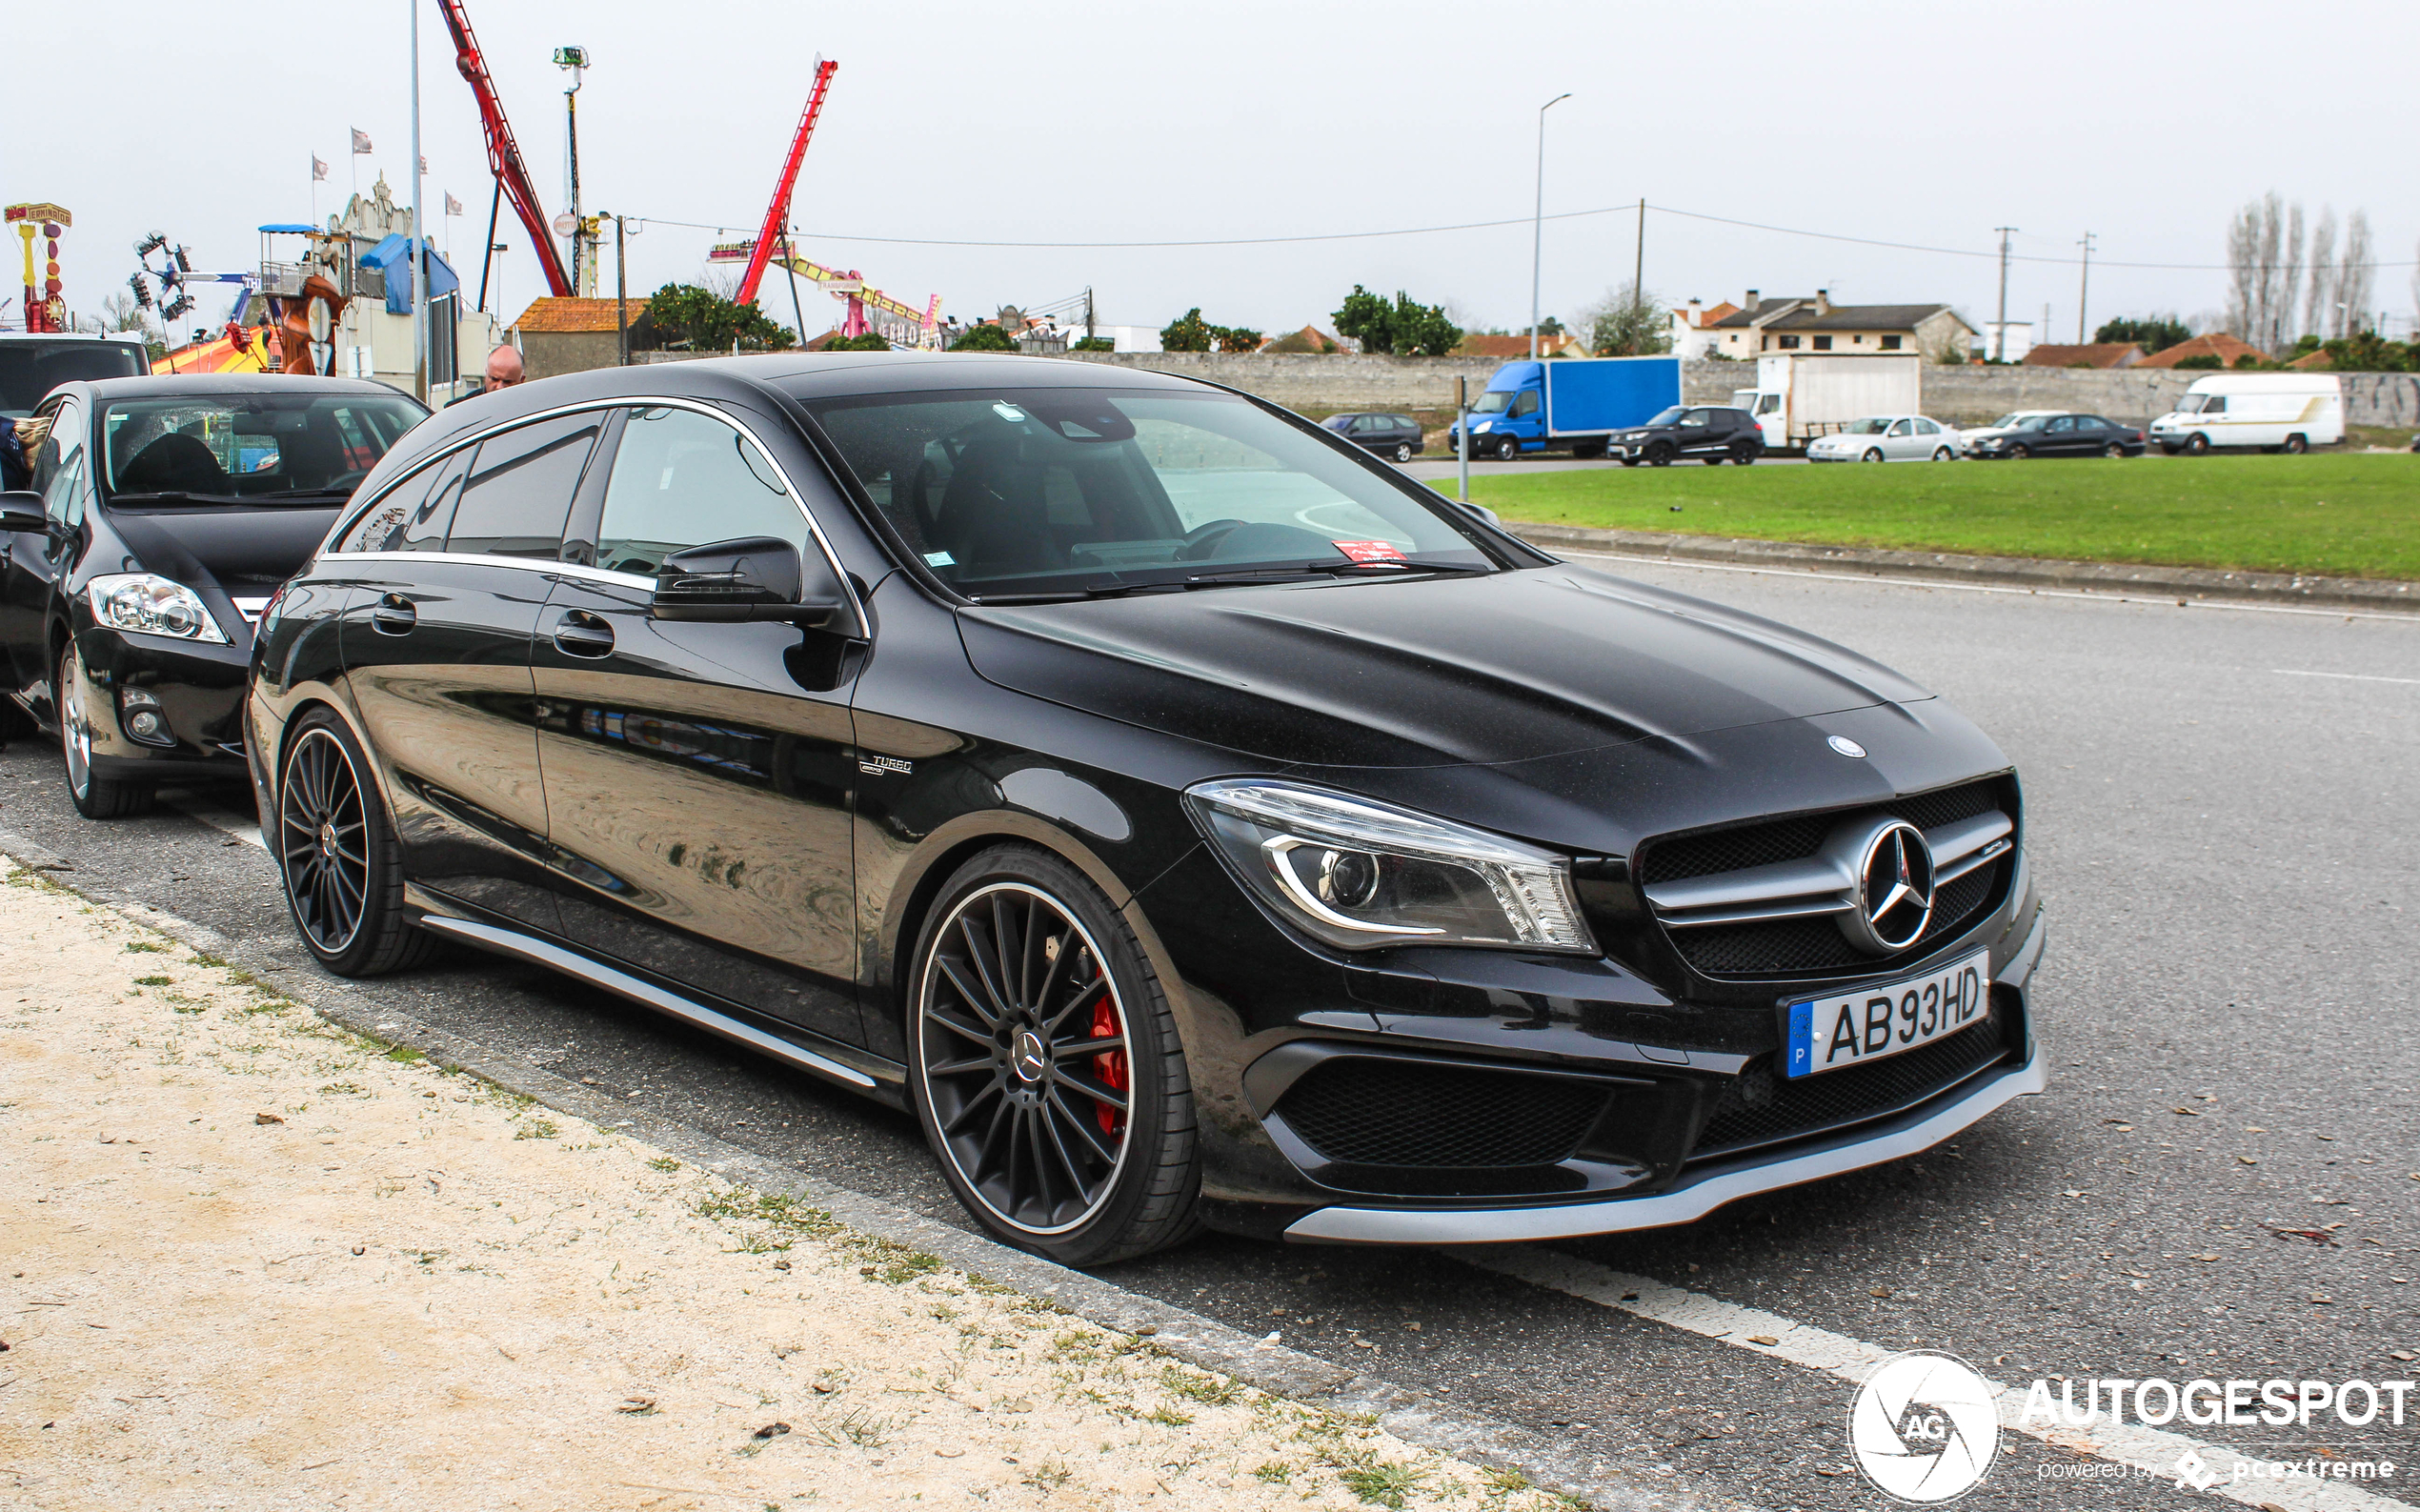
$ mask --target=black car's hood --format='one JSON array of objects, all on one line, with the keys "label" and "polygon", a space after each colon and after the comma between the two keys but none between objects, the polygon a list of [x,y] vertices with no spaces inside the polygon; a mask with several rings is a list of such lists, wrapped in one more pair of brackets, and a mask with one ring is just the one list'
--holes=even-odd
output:
[{"label": "black car's hood", "polygon": [[1927,691],[1847,650],[1753,616],[1575,567],[1559,566],[1482,576],[1396,581],[1354,579],[960,612],[961,630],[973,666],[988,680],[1039,697],[1271,760],[1299,765],[1402,766],[1505,762],[1927,698]]},{"label": "black car's hood", "polygon": [[152,509],[110,507],[106,520],[126,547],[130,561],[124,570],[153,572],[197,587],[214,583],[232,593],[266,592],[293,575],[306,563],[332,528],[340,505],[322,507],[291,506],[269,509],[190,507]]}]

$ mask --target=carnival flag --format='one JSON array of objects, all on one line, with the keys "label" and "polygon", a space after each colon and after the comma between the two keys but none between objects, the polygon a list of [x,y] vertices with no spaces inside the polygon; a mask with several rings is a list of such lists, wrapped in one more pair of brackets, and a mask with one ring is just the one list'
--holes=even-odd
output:
[{"label": "carnival flag", "polygon": [[447,192],[444,195],[445,214],[452,216],[461,216],[464,212],[464,208],[461,202]]},{"label": "carnival flag", "polygon": [[330,166],[313,154],[312,159],[312,176],[314,182],[327,180]]},{"label": "carnival flag", "polygon": [[368,134],[357,129],[351,129],[352,152],[356,155],[365,155],[373,152],[372,141]]}]

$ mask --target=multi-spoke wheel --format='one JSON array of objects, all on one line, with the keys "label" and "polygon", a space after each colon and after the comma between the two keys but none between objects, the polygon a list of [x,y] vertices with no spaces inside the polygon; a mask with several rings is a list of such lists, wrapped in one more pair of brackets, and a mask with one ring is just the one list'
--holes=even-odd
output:
[{"label": "multi-spoke wheel", "polygon": [[320,708],[301,717],[288,742],[277,796],[273,844],[292,917],[302,937],[321,962],[339,975],[365,978],[418,960],[434,941],[403,917],[401,861],[388,816],[368,773],[368,763],[349,731],[332,711]]},{"label": "multi-spoke wheel", "polygon": [[1169,1008],[1129,928],[1082,876],[1045,852],[1005,847],[977,857],[952,877],[925,924],[911,979],[911,1046],[917,1108],[952,1186],[970,1210],[999,1237],[1069,1263],[1101,1263],[1173,1243],[1190,1232],[1198,1184],[1191,1095]]},{"label": "multi-spoke wheel", "polygon": [[92,710],[80,654],[71,642],[61,657],[54,700],[69,792],[74,807],[85,818],[100,820],[143,814],[152,807],[153,791],[149,784],[100,777],[93,773]]}]

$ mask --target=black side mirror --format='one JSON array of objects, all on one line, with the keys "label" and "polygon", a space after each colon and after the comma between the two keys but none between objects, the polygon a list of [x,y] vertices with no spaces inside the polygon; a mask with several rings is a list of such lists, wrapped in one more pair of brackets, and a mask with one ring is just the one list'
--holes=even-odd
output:
[{"label": "black side mirror", "polygon": [[40,534],[47,532],[49,524],[42,494],[30,491],[10,491],[0,494],[0,531]]},{"label": "black side mirror", "polygon": [[671,621],[785,621],[815,628],[830,625],[837,616],[847,619],[848,597],[819,552],[809,562],[793,543],[774,537],[746,537],[700,545],[666,556],[658,569],[651,611],[655,618]]}]

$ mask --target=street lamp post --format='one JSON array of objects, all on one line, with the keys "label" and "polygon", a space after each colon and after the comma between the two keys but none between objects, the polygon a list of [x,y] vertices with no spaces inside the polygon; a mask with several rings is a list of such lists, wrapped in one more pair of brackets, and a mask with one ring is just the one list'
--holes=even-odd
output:
[{"label": "street lamp post", "polygon": [[1571,95],[1566,91],[1540,107],[1536,201],[1533,217],[1533,285],[1532,318],[1529,333],[1529,357],[1534,361],[1538,357],[1540,312],[1540,277],[1542,266],[1543,208],[1543,167],[1545,111]]},{"label": "street lamp post", "polygon": [[415,397],[426,403],[430,395],[427,244],[425,232],[420,114],[418,27],[419,0],[407,0],[410,8],[412,202],[412,297]]}]

